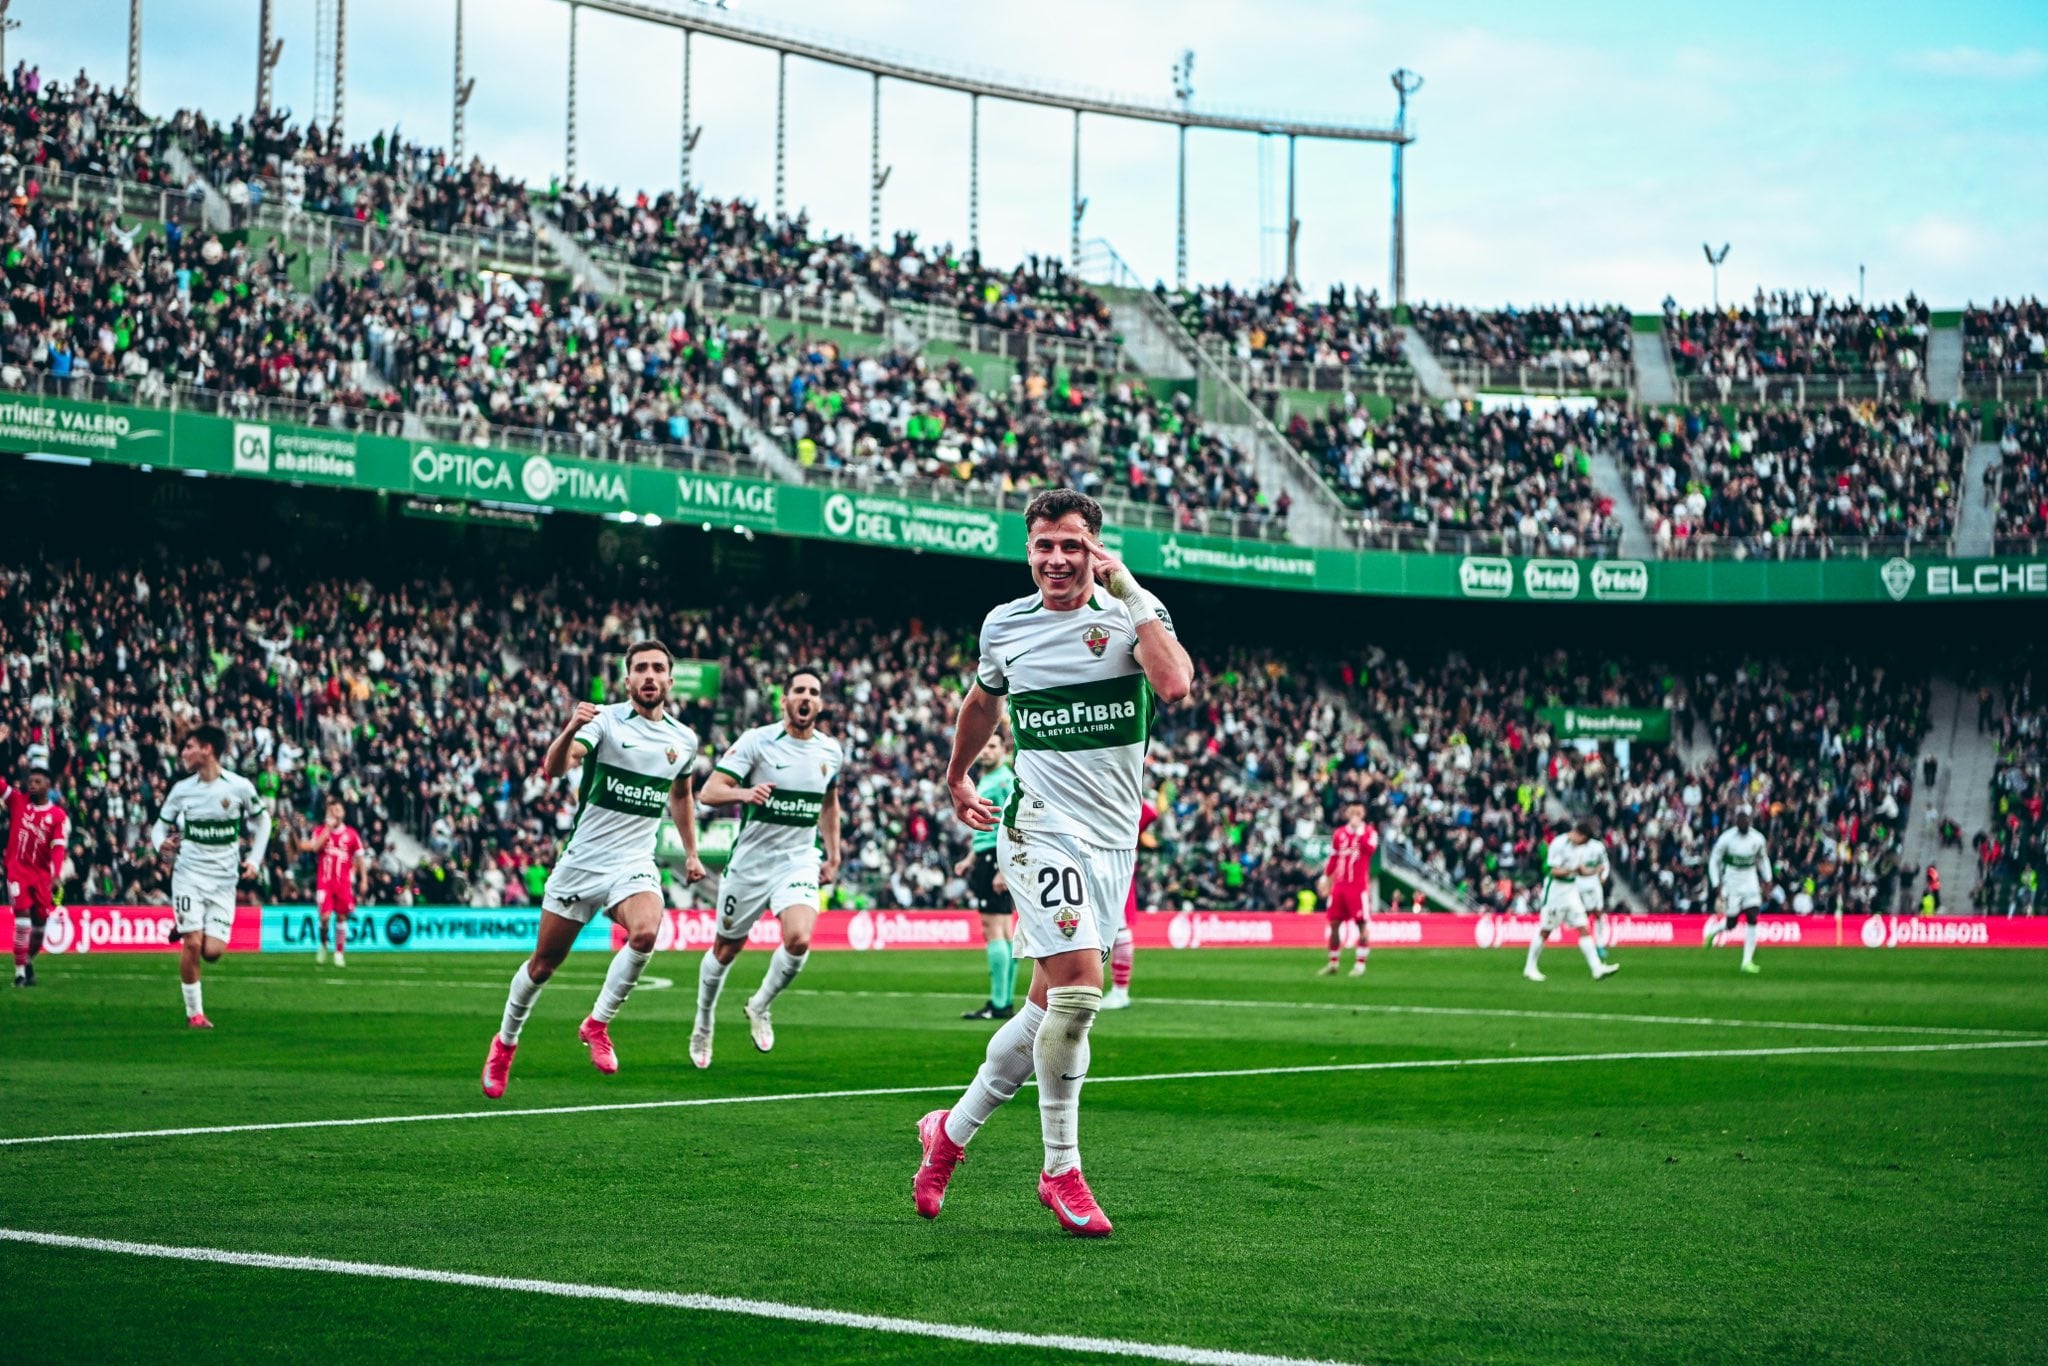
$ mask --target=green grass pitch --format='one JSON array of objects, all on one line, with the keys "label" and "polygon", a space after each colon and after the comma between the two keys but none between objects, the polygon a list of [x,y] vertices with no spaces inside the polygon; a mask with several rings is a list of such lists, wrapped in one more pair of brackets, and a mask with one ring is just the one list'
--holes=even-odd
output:
[{"label": "green grass pitch", "polygon": [[[1312,977],[1321,955],[1258,951],[1141,955],[1134,1009],[1100,1018],[1081,1122],[1085,1168],[1117,1231],[1105,1242],[1064,1237],[1034,1197],[1039,1125],[1029,1088],[976,1139],[936,1223],[917,1219],[909,1203],[917,1115],[949,1103],[977,1066],[989,1026],[958,1019],[983,984],[980,953],[820,954],[777,1007],[778,1049],[756,1054],[738,1012],[768,956],[749,952],[727,982],[714,1068],[700,1074],[686,1059],[697,955],[663,953],[614,1028],[623,1070],[602,1078],[575,1039],[604,960],[575,958],[539,1001],[504,1101],[483,1101],[476,1078],[513,958],[358,955],[345,972],[293,958],[232,957],[207,973],[208,1034],[183,1028],[172,961],[148,955],[43,959],[41,986],[0,993],[0,1137],[934,1086],[933,1092],[0,1146],[0,1229],[746,1299],[1001,1330],[1337,1361],[2020,1361],[2048,1355],[2048,1185],[2040,1130],[2048,1092],[2047,956],[2029,952],[1766,951],[1763,977],[1739,977],[1733,952],[1639,951],[1613,981],[1591,983],[1574,953],[1552,952],[1547,984],[1522,982],[1517,951],[1382,952],[1366,980]],[[230,1360],[1092,1361],[1110,1357],[678,1308],[0,1241],[7,1361]],[[1691,1052],[1705,1056],[1334,1070],[1350,1064]]]}]

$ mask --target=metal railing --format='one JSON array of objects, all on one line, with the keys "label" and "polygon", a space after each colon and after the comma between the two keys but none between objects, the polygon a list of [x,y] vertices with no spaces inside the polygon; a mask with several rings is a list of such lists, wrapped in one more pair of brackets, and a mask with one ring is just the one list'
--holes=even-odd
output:
[{"label": "metal railing", "polygon": [[1919,402],[1927,396],[1926,372],[1916,370],[1903,380],[1876,373],[1765,377],[1749,380],[1736,380],[1724,377],[1673,376],[1679,404],[1722,404],[1757,407],[1775,405],[1803,406],[1868,399]]},{"label": "metal railing", "polygon": [[1788,536],[1767,541],[1759,537],[1734,537],[1698,532],[1659,549],[1656,558],[1668,561],[1809,561],[1908,558],[1948,558],[1954,554],[1952,534],[1924,537],[1900,536],[1870,537],[1824,535]]},{"label": "metal railing", "polygon": [[26,194],[31,181],[39,187],[38,197],[44,202],[64,202],[76,207],[91,206],[114,212],[117,216],[148,219],[195,228],[204,225],[204,200],[181,189],[154,187],[116,178],[43,167],[17,170],[13,189],[15,194]]},{"label": "metal railing", "polygon": [[338,250],[370,256],[421,256],[443,268],[462,267],[471,270],[511,267],[530,273],[544,273],[564,269],[550,248],[538,235],[509,232],[465,231],[447,235],[415,225],[395,226],[293,208],[268,200],[238,209],[235,226],[269,231],[330,258]]},{"label": "metal railing", "polygon": [[959,345],[977,353],[1003,356],[1023,363],[1041,359],[1062,366],[1080,366],[1113,371],[1131,368],[1119,342],[1113,338],[1091,339],[1020,329],[1011,329],[967,319],[949,307],[893,299],[889,305],[891,314],[901,319],[919,339]]},{"label": "metal railing", "polygon": [[1475,530],[1439,525],[1420,527],[1396,527],[1353,515],[1344,525],[1345,535],[1357,549],[1462,556],[1474,554],[1611,558],[1619,551],[1619,532],[1596,536],[1581,536],[1578,548],[1563,552],[1549,546],[1547,530],[1527,534],[1514,529]]},{"label": "metal railing", "polygon": [[2034,371],[2021,373],[1979,370],[1964,372],[1963,391],[1967,398],[1999,402],[2048,400],[2048,372]]}]

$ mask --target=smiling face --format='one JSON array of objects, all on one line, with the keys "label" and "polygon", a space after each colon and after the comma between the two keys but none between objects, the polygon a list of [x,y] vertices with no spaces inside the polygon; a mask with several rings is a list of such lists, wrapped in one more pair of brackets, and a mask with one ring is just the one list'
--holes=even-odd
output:
[{"label": "smiling face", "polygon": [[1047,607],[1053,610],[1073,610],[1086,601],[1093,587],[1091,557],[1095,540],[1080,512],[1069,512],[1055,519],[1043,519],[1030,524],[1027,556],[1034,582],[1041,592]]},{"label": "smiling face", "polygon": [[799,672],[793,676],[785,690],[783,708],[788,729],[798,732],[807,732],[815,723],[822,710],[822,682],[818,675],[807,672]]},{"label": "smiling face", "polygon": [[663,705],[670,694],[671,670],[669,657],[665,651],[650,648],[639,650],[629,657],[626,671],[628,692],[635,706],[643,711],[651,711]]}]

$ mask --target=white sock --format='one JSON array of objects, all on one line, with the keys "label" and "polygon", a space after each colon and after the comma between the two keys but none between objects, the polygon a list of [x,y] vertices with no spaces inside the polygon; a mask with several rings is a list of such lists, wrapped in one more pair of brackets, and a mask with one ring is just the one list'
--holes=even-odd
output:
[{"label": "white sock", "polygon": [[696,1032],[708,1032],[713,1028],[715,1009],[730,964],[720,962],[711,950],[707,950],[700,963],[698,1000],[695,1026]]},{"label": "white sock", "polygon": [[1743,947],[1742,960],[1743,964],[1749,964],[1753,961],[1758,941],[1758,925],[1753,921],[1745,921],[1743,928]]},{"label": "white sock", "polygon": [[1526,959],[1525,970],[1535,970],[1540,956],[1543,950],[1546,936],[1543,930],[1539,927],[1531,939]]},{"label": "white sock", "polygon": [[772,955],[769,967],[762,983],[750,1000],[750,1004],[758,1011],[766,1009],[778,995],[791,984],[807,960],[809,954],[793,955],[779,945]]},{"label": "white sock", "polygon": [[651,952],[639,952],[628,944],[620,949],[612,961],[603,986],[590,1017],[601,1023],[608,1023],[624,1004],[651,958]]},{"label": "white sock", "polygon": [[501,1041],[509,1047],[517,1045],[520,1033],[544,985],[532,980],[525,962],[516,968],[510,987],[499,1034]]},{"label": "white sock", "polygon": [[1044,1008],[1028,1001],[992,1035],[984,1062],[966,1092],[952,1108],[944,1125],[950,1140],[964,1146],[995,1111],[1012,1098],[1021,1083],[1033,1073],[1034,1041],[1047,1014]]},{"label": "white sock", "polygon": [[1044,1172],[1056,1176],[1079,1165],[1078,1132],[1078,1100],[1090,1059],[1088,1033],[1100,1007],[1102,993],[1098,988],[1076,986],[1049,988],[1045,1023],[1033,1043],[1045,1156]]},{"label": "white sock", "polygon": [[202,986],[198,982],[188,984],[180,982],[186,1015],[190,1017],[202,1014]]},{"label": "white sock", "polygon": [[1718,926],[1722,918],[1719,913],[1710,913],[1707,917],[1703,926],[1702,946],[1712,946]]},{"label": "white sock", "polygon": [[1601,965],[1597,947],[1594,941],[1594,937],[1590,931],[1580,933],[1578,942],[1582,953],[1594,974],[1598,975]]}]

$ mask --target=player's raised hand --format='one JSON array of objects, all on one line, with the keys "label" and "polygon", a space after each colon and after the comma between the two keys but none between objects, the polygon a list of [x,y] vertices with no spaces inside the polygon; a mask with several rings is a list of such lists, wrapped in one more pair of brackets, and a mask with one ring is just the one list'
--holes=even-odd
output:
[{"label": "player's raised hand", "polygon": [[957,818],[973,830],[986,831],[994,829],[997,821],[997,810],[994,804],[979,794],[972,783],[964,776],[949,784],[949,793]]},{"label": "player's raised hand", "polygon": [[1090,547],[1090,566],[1094,580],[1113,596],[1121,598],[1128,587],[1129,577],[1121,559],[1098,541]]},{"label": "player's raised hand", "polygon": [[565,731],[572,732],[579,730],[584,726],[597,719],[600,709],[593,703],[586,701],[579,701],[575,706]]}]

